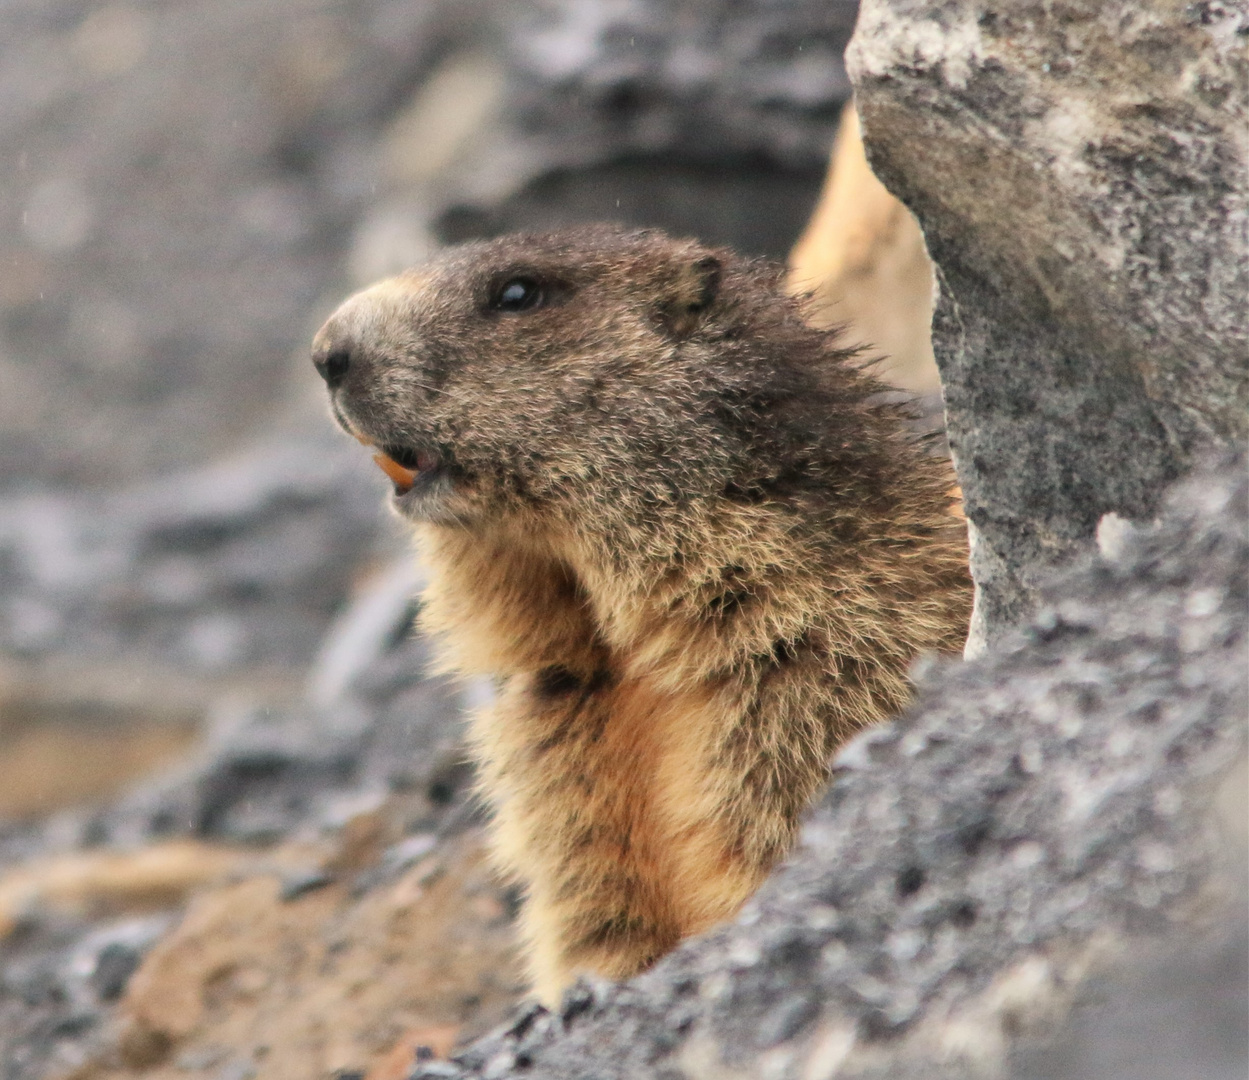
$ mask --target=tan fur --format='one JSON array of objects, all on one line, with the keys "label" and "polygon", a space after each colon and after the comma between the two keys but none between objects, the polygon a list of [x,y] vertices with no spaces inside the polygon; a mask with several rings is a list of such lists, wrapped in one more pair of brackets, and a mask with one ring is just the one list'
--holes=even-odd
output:
[{"label": "tan fur", "polygon": [[[318,335],[314,356],[350,355],[350,375],[334,389],[334,412],[350,431],[380,446],[426,448],[443,464],[395,505],[414,525],[433,579],[424,599],[423,623],[442,642],[445,669],[496,677],[499,699],[473,721],[472,738],[500,864],[526,888],[522,925],[536,989],[549,1002],[580,970],[621,978],[643,969],[682,938],[730,917],[786,851],[804,808],[827,779],[830,756],[848,735],[900,709],[908,695],[906,668],[918,651],[960,648],[970,607],[964,541],[948,510],[949,471],[906,434],[903,413],[781,293],[777,272],[682,240],[599,228],[543,237],[512,238],[452,251],[421,271],[351,299]],[[552,301],[528,312],[503,314],[491,306],[498,282],[520,273],[551,284]]]},{"label": "tan fur", "polygon": [[933,308],[933,269],[919,225],[907,208],[884,187],[871,169],[865,153],[856,108],[851,102],[843,110],[823,190],[805,230],[789,255],[788,289],[795,294],[812,293],[807,313],[814,323],[827,327],[848,324],[856,340],[867,340],[886,355],[878,370],[885,381],[915,392],[933,392],[941,386],[930,339]]}]

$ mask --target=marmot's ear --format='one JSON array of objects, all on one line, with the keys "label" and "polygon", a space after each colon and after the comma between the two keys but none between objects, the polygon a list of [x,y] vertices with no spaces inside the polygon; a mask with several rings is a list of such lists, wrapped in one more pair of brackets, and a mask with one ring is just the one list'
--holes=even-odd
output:
[{"label": "marmot's ear", "polygon": [[668,297],[662,304],[659,313],[659,321],[666,331],[677,338],[686,337],[697,328],[705,312],[714,301],[719,291],[721,278],[721,262],[713,256],[706,256],[680,266]]}]

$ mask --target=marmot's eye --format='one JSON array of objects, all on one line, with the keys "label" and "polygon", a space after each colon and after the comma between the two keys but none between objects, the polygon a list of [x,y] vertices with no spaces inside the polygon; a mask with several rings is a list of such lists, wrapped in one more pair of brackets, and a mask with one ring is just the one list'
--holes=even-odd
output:
[{"label": "marmot's eye", "polygon": [[544,292],[539,283],[529,277],[517,277],[505,281],[496,291],[493,306],[496,310],[507,312],[521,312],[530,310],[541,305],[544,299]]}]

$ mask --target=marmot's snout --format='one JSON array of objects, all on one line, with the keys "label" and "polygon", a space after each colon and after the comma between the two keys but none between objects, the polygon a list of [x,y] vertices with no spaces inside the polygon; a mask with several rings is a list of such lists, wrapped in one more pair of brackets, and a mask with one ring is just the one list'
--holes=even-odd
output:
[{"label": "marmot's snout", "polygon": [[408,379],[419,379],[418,332],[413,328],[409,292],[392,279],[352,296],[325,322],[314,338],[311,354],[312,364],[327,386],[333,416],[346,431],[367,444],[383,445],[398,435],[399,419],[409,419],[416,403],[396,382],[406,370]]},{"label": "marmot's snout", "polygon": [[351,394],[352,384],[358,389],[365,366],[363,343],[351,317],[352,311],[357,305],[354,297],[321,327],[313,341],[311,357],[314,368],[326,384],[334,414],[339,423],[352,432],[351,426],[346,423],[341,408],[341,397]]},{"label": "marmot's snout", "polygon": [[[384,356],[378,349],[384,342],[384,320],[388,321],[395,316],[385,305],[381,287],[376,286],[351,297],[338,308],[322,326],[313,340],[311,355],[313,366],[326,384],[332,402],[342,406],[350,399],[368,396]],[[336,408],[337,418],[342,422],[341,412]]]},{"label": "marmot's snout", "polygon": [[438,500],[445,501],[451,486],[444,459],[437,449],[391,416],[397,406],[412,413],[415,401],[411,394],[394,386],[394,377],[405,365],[388,355],[385,316],[395,317],[385,300],[402,294],[390,281],[349,299],[323,326],[313,341],[312,363],[328,388],[331,412],[341,427],[362,443],[375,449],[374,460],[393,483],[397,508],[413,517],[432,517]]},{"label": "marmot's snout", "polygon": [[351,347],[345,344],[332,344],[328,342],[313,351],[313,364],[318,373],[327,384],[328,389],[333,390],[342,384],[351,366]]}]

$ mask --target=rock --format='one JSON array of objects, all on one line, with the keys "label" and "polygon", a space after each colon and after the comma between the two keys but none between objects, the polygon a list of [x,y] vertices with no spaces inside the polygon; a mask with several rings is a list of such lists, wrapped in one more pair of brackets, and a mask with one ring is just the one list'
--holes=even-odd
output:
[{"label": "rock", "polygon": [[[320,436],[261,446],[206,467],[104,493],[87,490],[0,496],[0,736],[5,750],[0,778],[9,781],[0,802],[0,815],[17,820],[116,796],[119,788],[186,750],[203,729],[264,730],[261,747],[240,737],[234,770],[251,776],[287,767],[277,761],[291,748],[274,745],[275,714],[288,715],[300,698],[300,683],[363,560],[384,552],[381,499],[384,483],[367,462],[327,431]],[[346,716],[304,735],[305,747],[324,734],[314,758],[331,759]],[[4,856],[6,823],[0,821],[0,857]],[[261,718],[249,727],[239,716]]]},{"label": "rock", "polygon": [[[378,572],[333,624],[304,702],[280,708],[248,705],[222,711],[199,752],[178,768],[139,787],[90,819],[89,829],[96,842],[134,845],[154,836],[188,835],[249,843],[274,843],[302,829],[337,831],[354,817],[374,810],[393,793],[403,793],[413,802],[413,829],[460,828],[474,817],[462,804],[471,778],[460,742],[461,691],[445,679],[428,677],[429,644],[413,630],[412,557],[405,554]],[[389,603],[379,604],[379,586],[386,586]]]},{"label": "rock", "polygon": [[[264,917],[294,928],[284,940],[294,949],[305,915],[281,913],[333,893],[340,912],[362,907],[358,922],[387,921],[375,898],[414,874],[406,889],[410,899],[445,870],[433,856],[474,825],[479,813],[466,799],[472,776],[459,743],[460,693],[439,679],[426,678],[427,644],[412,632],[413,605],[403,590],[379,608],[377,586],[365,585],[326,635],[326,678],[313,677],[306,699],[277,708],[226,698],[217,702],[199,749],[177,768],[148,780],[111,804],[0,830],[0,858],[22,864],[0,878],[0,1056],[5,1075],[34,1080],[72,1060],[106,1059],[114,1046],[136,1068],[168,1058],[177,1039],[162,1027],[128,1028],[117,1044],[115,1006],[107,995],[124,982],[120,956],[100,966],[100,917],[158,907],[165,927],[194,890],[216,895],[223,874],[256,882],[259,860],[278,859],[265,878]],[[485,991],[468,975],[440,980],[428,1000],[447,995],[438,1020],[458,1001],[457,1021],[482,1016],[488,1023],[519,988],[499,974],[499,953],[510,941],[511,898],[488,890],[478,874],[471,895],[448,901],[427,929],[434,938],[448,929],[448,913],[491,927],[489,949],[475,930],[453,941],[457,957],[478,940],[487,953]],[[312,978],[318,994],[346,992],[347,976],[331,965]],[[410,554],[375,575],[391,586],[412,579]],[[98,991],[80,992],[98,969]],[[426,946],[411,946],[415,963]],[[387,997],[376,1014],[393,1010]],[[225,899],[223,919],[235,910]],[[424,1005],[413,1019],[428,1019]]]},{"label": "rock", "polygon": [[160,914],[106,921],[82,935],[53,935],[54,940],[32,943],[36,948],[7,949],[0,986],[0,1064],[8,1075],[21,1078],[71,1072],[108,1044],[111,1012],[142,957],[170,927],[170,917]]},{"label": "rock", "polygon": [[[207,1058],[216,1046],[272,1075],[321,1077],[350,1072],[368,1076],[403,1052],[412,1063],[418,1046],[435,1045],[445,1052],[466,1023],[470,1032],[496,1022],[517,996],[512,930],[486,869],[480,833],[469,833],[441,850],[438,870],[418,864],[358,898],[338,884],[284,899],[279,882],[259,876],[197,897],[180,923],[149,952],[131,979],[119,1010],[126,1041],[164,1047],[156,1077],[178,1076],[177,1065],[195,1055]],[[102,1068],[99,1075],[114,1080],[134,1074],[127,1070]]]},{"label": "rock", "polygon": [[501,36],[507,79],[497,119],[455,169],[423,201],[407,193],[412,215],[442,242],[605,219],[661,228],[778,259],[785,256],[811,211],[841,107],[849,95],[841,55],[855,23],[854,0],[729,3],[724,0],[637,0],[597,7],[570,0],[509,5]]},{"label": "rock", "polygon": [[382,487],[365,461],[327,432],[277,445],[264,445],[204,467],[107,493],[83,491],[0,496],[0,651],[16,660],[73,669],[140,667],[169,677],[155,692],[168,702],[177,683],[253,672],[300,672],[311,659],[358,566],[378,541]]},{"label": "rock", "polygon": [[20,0],[0,12],[0,65],[6,90],[0,105],[0,139],[14,166],[0,197],[0,210],[9,222],[0,263],[0,375],[8,391],[0,405],[0,489],[27,488],[33,479],[73,486],[130,484],[158,472],[196,467],[232,449],[242,437],[272,431],[290,407],[307,341],[319,320],[315,307],[343,289],[342,233],[372,200],[377,174],[376,146],[394,110],[450,43],[477,39],[487,29],[464,5],[365,0],[347,13],[324,0],[227,0],[201,12],[126,2],[84,7],[75,0]]},{"label": "rock", "polygon": [[0,875],[0,942],[19,931],[32,919],[46,919],[52,912],[82,918],[177,904],[195,889],[240,869],[246,862],[240,852],[213,845],[182,839],[149,845],[134,851],[86,850],[30,862]]},{"label": "rock", "polygon": [[883,181],[918,217],[939,272],[940,298],[934,318],[934,349],[943,379],[949,431],[970,520],[978,605],[969,648],[983,648],[1036,608],[1038,583],[1049,569],[1090,547],[1100,518],[1109,512],[1139,523],[1153,519],[1166,484],[1187,470],[1205,446],[1244,439],[1249,421],[1249,251],[1246,244],[1247,14],[1236,4],[1111,3],[930,4],[907,0],[866,0],[848,57],[870,162]]},{"label": "rock", "polygon": [[1249,1011],[1249,964],[1249,939],[1243,919],[1231,918],[1223,926],[1202,934],[1185,933],[1164,945],[1149,948],[1097,976],[1077,992],[1072,1012],[1052,1042],[1016,1054],[1011,1075],[1019,1080],[1084,1080],[1089,1077],[1128,1078],[1135,1080],[1175,1080],[1199,1076],[1206,1080],[1240,1080],[1249,1053],[1244,1017]]},{"label": "rock", "polygon": [[512,107],[517,125],[548,146],[547,161],[563,163],[674,151],[680,158],[713,162],[761,155],[807,167],[826,160],[831,125],[850,92],[841,56],[853,28],[858,4],[841,0],[830,3],[790,0],[770,3],[686,2],[679,0],[631,0],[597,11],[571,0],[531,4],[508,41],[508,55],[520,94]]},{"label": "rock", "polygon": [[194,745],[201,717],[199,709],[187,702],[144,700],[139,694],[110,698],[82,694],[83,686],[69,687],[57,680],[19,679],[9,682],[0,677],[0,820],[19,821],[48,816],[83,803],[108,801],[142,777],[184,756]]},{"label": "rock", "polygon": [[91,984],[97,995],[103,1001],[114,1001],[120,997],[133,973],[140,963],[141,957],[140,951],[132,945],[118,942],[108,944],[99,954],[91,977]]},{"label": "rock", "polygon": [[[800,847],[731,924],[683,945],[649,972],[621,986],[583,984],[569,993],[559,1019],[525,1017],[459,1056],[460,1077],[562,1080],[645,1076],[802,1078],[1044,1076],[1050,1062],[1102,1062],[1090,1075],[1121,1080],[1147,1075],[1103,1052],[1137,1001],[1162,1009],[1149,980],[1186,952],[1172,972],[1166,1010],[1192,1009],[1216,1016],[1181,1075],[1218,1076],[1245,1044],[1242,934],[1249,884],[1245,842],[1247,689],[1244,677],[1249,599],[1249,477],[1243,456],[1185,485],[1171,498],[1159,526],[1127,539],[1118,559],[1092,559],[1045,586],[1042,614],[985,659],[930,670],[909,713],[854,740],[838,759],[834,786],[805,826]],[[1110,996],[1110,1016],[1095,1007],[1099,993]]]}]

